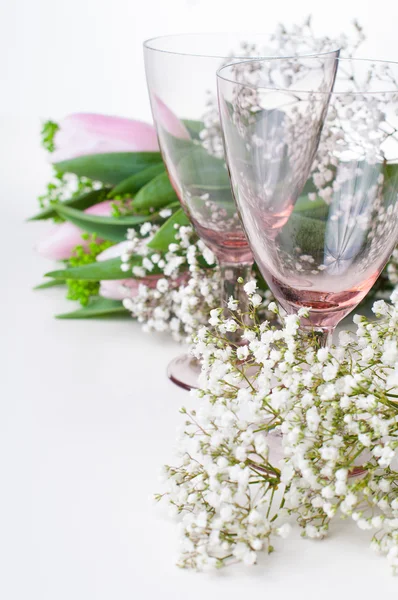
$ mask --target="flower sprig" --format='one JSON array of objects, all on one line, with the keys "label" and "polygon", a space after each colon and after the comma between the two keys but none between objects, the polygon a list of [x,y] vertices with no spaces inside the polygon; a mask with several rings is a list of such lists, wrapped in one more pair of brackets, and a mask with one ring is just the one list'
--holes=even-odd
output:
[{"label": "flower sprig", "polygon": [[[245,287],[252,301],[250,312],[243,320],[231,298],[231,316],[225,317],[221,309],[212,309],[211,327],[198,330],[194,354],[202,360],[201,389],[192,392],[198,404],[194,411],[182,410],[186,425],[179,441],[179,466],[164,468],[168,486],[165,495],[173,510],[181,515],[181,566],[202,569],[238,560],[248,564],[256,563],[259,550],[272,550],[272,536],[287,534],[293,517],[306,538],[321,538],[327,535],[331,521],[338,517],[353,519],[361,529],[370,530],[372,547],[386,556],[393,570],[398,569],[398,472],[394,463],[398,442],[398,293],[393,293],[390,304],[379,300],[373,307],[377,322],[355,315],[356,333],[340,332],[338,346],[321,347],[316,332],[299,328],[301,319],[304,325],[308,309],[302,308],[298,315],[285,315],[282,329],[258,320],[256,312],[256,291],[253,283]],[[232,330],[241,331],[242,345],[232,345],[224,334]],[[269,309],[279,313],[277,306],[271,302]]]},{"label": "flower sprig", "polygon": [[[167,253],[149,252],[148,245],[158,228],[146,222],[138,233],[133,230],[129,231],[129,243],[128,250],[122,257],[122,269],[126,272],[131,269],[133,276],[141,278],[141,283],[138,288],[138,293],[128,295],[128,290],[123,304],[142,325],[145,331],[169,331],[177,341],[189,340],[200,325],[206,323],[209,311],[217,305],[220,294],[220,271],[214,268],[214,255],[197,237],[190,226],[176,226],[175,241],[168,246]],[[130,258],[140,247],[145,255],[140,266],[130,265]]]},{"label": "flower sprig", "polygon": [[[52,180],[47,185],[44,193],[38,197],[39,206],[43,209],[55,206],[59,203],[76,198],[95,189],[99,189],[101,185],[85,177],[78,177],[72,174],[61,173],[54,169]],[[61,222],[65,220],[58,215],[53,217],[54,222]]]}]

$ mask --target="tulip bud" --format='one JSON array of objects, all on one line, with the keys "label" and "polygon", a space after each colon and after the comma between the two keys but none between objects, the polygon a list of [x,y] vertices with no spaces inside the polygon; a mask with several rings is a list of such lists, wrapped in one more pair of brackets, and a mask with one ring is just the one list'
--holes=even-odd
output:
[{"label": "tulip bud", "polygon": [[135,120],[97,114],[82,113],[69,115],[59,123],[59,128],[54,137],[55,150],[51,155],[51,162],[56,163],[83,155],[119,152],[142,152],[159,150],[155,128],[150,124]]}]

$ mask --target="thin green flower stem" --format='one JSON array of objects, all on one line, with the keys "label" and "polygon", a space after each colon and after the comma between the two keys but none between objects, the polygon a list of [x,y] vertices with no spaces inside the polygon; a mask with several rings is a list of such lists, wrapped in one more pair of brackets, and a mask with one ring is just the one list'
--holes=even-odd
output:
[{"label": "thin green flower stem", "polygon": [[266,518],[268,519],[270,514],[271,509],[276,488],[274,487],[272,490],[270,499],[268,509],[266,514]]},{"label": "thin green flower stem", "polygon": [[240,388],[231,383],[226,381],[227,380],[222,379],[221,378],[220,383],[224,383],[222,384],[227,385],[234,389],[234,390],[239,391]]},{"label": "thin green flower stem", "polygon": [[192,414],[187,411],[186,413],[187,415],[190,419],[198,428],[203,434],[209,437],[210,437],[210,434],[203,429],[197,422],[192,415]]},{"label": "thin green flower stem", "polygon": [[242,372],[236,365],[236,370],[240,373],[245,380],[254,392],[256,391],[254,387],[250,381],[247,377],[244,372]]},{"label": "thin green flower stem", "polygon": [[268,474],[271,470],[276,476],[280,477],[281,472],[280,471],[280,470],[275,467],[274,467],[267,461],[265,462],[266,466],[258,465],[260,464],[253,462],[255,461],[250,461],[250,459],[249,458],[247,462],[246,460],[247,467],[248,466],[251,468],[259,470],[260,472],[263,471]]}]

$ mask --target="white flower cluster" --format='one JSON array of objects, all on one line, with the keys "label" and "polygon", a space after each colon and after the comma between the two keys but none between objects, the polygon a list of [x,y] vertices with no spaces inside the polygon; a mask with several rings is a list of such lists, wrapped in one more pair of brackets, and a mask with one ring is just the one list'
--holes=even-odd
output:
[{"label": "white flower cluster", "polygon": [[[246,42],[242,42],[240,47],[231,52],[230,57],[219,66],[222,67],[232,62],[237,55],[240,59],[249,58],[257,58],[263,56],[287,56],[314,55],[321,52],[327,52],[337,47],[341,48],[341,54],[347,57],[352,57],[365,39],[362,28],[354,21],[354,34],[356,39],[350,39],[343,33],[336,41],[326,36],[316,36],[311,25],[311,17],[307,17],[302,25],[293,25],[290,30],[282,24],[278,25],[275,32],[269,41],[270,46],[262,48]],[[206,110],[203,116],[204,126],[199,135],[203,146],[210,154],[220,158],[224,156],[220,121],[219,116],[217,95],[207,92]],[[248,84],[248,79],[253,75],[253,84],[257,83],[256,74],[260,71],[264,79],[264,67],[259,63],[249,63],[245,67],[239,64],[235,65],[235,74],[238,79],[240,75],[244,76],[244,81]],[[255,108],[258,103],[258,93],[247,88],[240,90],[248,108]],[[292,72],[297,79],[297,74],[287,65],[286,70],[283,74],[282,84],[289,87],[291,83]],[[268,76],[271,81],[277,74],[271,65]],[[249,112],[247,117],[253,117]],[[301,69],[305,68],[303,63]]]},{"label": "white flower cluster", "polygon": [[[332,517],[352,518],[360,528],[372,532],[371,546],[386,556],[394,571],[398,569],[398,471],[395,462],[398,440],[398,293],[393,293],[391,305],[379,300],[372,308],[378,319],[373,322],[361,316],[355,315],[356,333],[341,332],[338,347],[320,347],[317,334],[299,330],[300,318],[306,315],[306,309],[301,309],[299,316],[288,315],[279,329],[266,322],[258,324],[255,306],[257,302],[255,282],[244,286],[251,300],[251,327],[242,323],[231,299],[231,317],[223,318],[221,309],[212,311],[212,329],[201,328],[197,333],[195,355],[202,360],[201,390],[192,391],[198,406],[194,411],[181,410],[186,420],[179,447],[180,463],[178,467],[166,467],[168,486],[165,495],[174,511],[181,515],[182,566],[200,569],[240,561],[249,564],[255,563],[260,549],[272,551],[271,536],[288,534],[290,520],[295,517],[305,537],[320,538],[326,535]],[[231,345],[225,337],[225,331],[240,330],[244,345]],[[283,458],[279,461],[271,455],[278,445]],[[276,305],[271,303],[268,309],[278,312]]]},{"label": "white flower cluster", "polygon": [[[189,341],[198,327],[206,322],[210,310],[219,304],[220,290],[220,272],[214,265],[215,260],[212,252],[194,235],[191,227],[175,226],[178,231],[175,236],[176,241],[169,245],[168,251],[163,255],[149,250],[147,245],[155,231],[149,223],[145,223],[140,233],[145,236],[146,255],[140,266],[132,266],[133,276],[140,278],[138,289],[131,293],[124,299],[123,304],[143,326],[144,331],[170,332],[177,341]],[[131,269],[129,262],[132,254],[142,244],[142,240],[134,230],[129,233],[131,243],[130,252],[122,257],[127,270]]]},{"label": "white flower cluster", "polygon": [[[336,148],[341,154],[348,145],[351,151],[355,146],[358,152],[368,159],[373,158],[375,145],[374,140],[376,134],[383,140],[395,143],[395,152],[398,144],[398,131],[388,120],[386,114],[386,95],[356,97],[358,89],[370,91],[382,81],[392,89],[396,89],[397,83],[388,67],[370,63],[367,72],[357,72],[349,62],[340,65],[338,75],[339,85],[346,80],[345,92],[353,91],[352,97],[347,94],[333,98],[333,106],[329,107],[311,174],[311,178],[314,188],[309,194],[309,199],[323,198],[326,202],[330,202],[334,191],[341,185],[335,181],[335,172],[338,161],[335,155]],[[340,47],[340,55],[352,59],[366,39],[362,28],[357,22],[353,23],[353,37],[342,34],[334,41],[327,36],[316,37],[311,25],[311,19],[307,18],[302,25],[293,25],[290,30],[283,25],[279,25],[271,41],[274,56],[295,56],[328,51],[336,47]],[[243,120],[245,130],[249,121],[254,119],[261,103],[256,86],[261,81],[263,85],[267,78],[272,82],[276,77],[281,76],[281,84],[288,88],[302,76],[301,72],[307,73],[305,61],[299,65],[290,66],[288,59],[282,75],[271,65],[256,63],[238,64],[234,66],[236,79],[243,77],[242,82],[248,84],[252,78],[253,88],[247,87],[239,88],[240,116]],[[209,93],[206,112],[203,117],[204,127],[200,134],[203,145],[209,153],[222,158],[222,137],[218,114],[217,98]],[[247,43],[242,45],[238,54],[247,58],[270,54],[255,46]],[[296,114],[295,127],[301,125],[302,117],[295,106]],[[232,62],[233,53],[224,64]],[[304,133],[308,128],[305,123],[302,128]],[[263,141],[258,138],[251,141],[258,143]],[[296,130],[297,139],[301,139]],[[302,150],[301,155],[307,156]]]}]

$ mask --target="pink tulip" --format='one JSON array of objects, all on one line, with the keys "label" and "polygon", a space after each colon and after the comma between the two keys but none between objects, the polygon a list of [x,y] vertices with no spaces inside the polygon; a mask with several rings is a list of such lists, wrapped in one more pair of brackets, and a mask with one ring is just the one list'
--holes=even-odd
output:
[{"label": "pink tulip", "polygon": [[153,107],[156,119],[160,126],[166,130],[172,136],[182,139],[191,139],[187,129],[183,123],[168,107],[159,97],[155,96],[153,100]]},{"label": "pink tulip", "polygon": [[104,261],[110,259],[119,257],[126,252],[129,244],[128,240],[120,242],[102,251],[97,257],[97,261]]},{"label": "pink tulip", "polygon": [[[99,293],[102,297],[117,300],[122,300],[128,296],[133,297],[137,295],[139,286],[141,283],[147,285],[152,288],[155,288],[158,280],[163,276],[159,275],[148,275],[150,276],[140,279],[136,279],[132,278],[116,280],[104,280],[100,282],[100,288]],[[125,252],[127,251],[128,241],[124,241],[108,248],[97,256],[97,261],[102,261],[121,256]]]},{"label": "pink tulip", "polygon": [[[109,280],[104,280],[100,282],[99,295],[107,299],[122,300],[128,295],[124,287],[125,286],[130,288],[131,294],[133,296],[137,294],[139,284],[138,280],[130,278],[131,279]],[[126,240],[108,248],[97,256],[97,261],[102,261],[114,258],[119,257],[126,251],[127,251],[128,241]]]},{"label": "pink tulip", "polygon": [[[77,245],[81,245],[87,248],[87,241],[82,239],[83,231],[73,224],[69,222],[65,222],[54,226],[46,236],[36,246],[36,251],[43,257],[53,260],[64,260],[70,258],[73,250]],[[112,201],[103,201],[83,211],[89,214],[100,216],[110,216],[112,209]]]},{"label": "pink tulip", "polygon": [[100,282],[99,295],[105,298],[117,300],[122,300],[127,297],[134,298],[138,293],[140,283],[155,290],[158,280],[164,277],[163,273],[155,275],[151,275],[138,279],[128,278],[130,279],[116,280],[104,280]]},{"label": "pink tulip", "polygon": [[[105,280],[100,282],[99,295],[105,298],[109,299],[118,300],[122,300],[128,296],[133,297],[138,294],[139,281],[134,279],[127,279],[125,280]],[[130,289],[126,290],[126,287]]]},{"label": "pink tulip", "polygon": [[70,115],[60,122],[60,128],[54,136],[55,150],[51,156],[51,161],[55,163],[84,155],[116,152],[155,151],[159,150],[155,128],[150,124],[135,120],[97,114],[80,113]]}]

